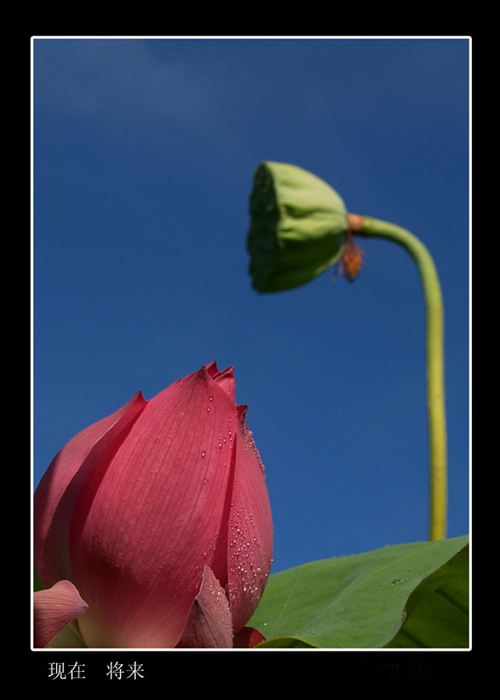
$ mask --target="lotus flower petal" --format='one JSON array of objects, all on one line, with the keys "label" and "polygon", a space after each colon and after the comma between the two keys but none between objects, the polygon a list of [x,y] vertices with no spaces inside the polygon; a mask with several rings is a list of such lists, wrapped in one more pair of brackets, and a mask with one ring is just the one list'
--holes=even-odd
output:
[{"label": "lotus flower petal", "polygon": [[107,451],[111,453],[128,432],[139,414],[144,409],[146,402],[140,392],[119,410],[82,431],[69,441],[58,453],[43,476],[37,488],[34,499],[35,525],[34,539],[35,569],[43,584],[47,589],[60,579],[71,579],[71,565],[69,560],[68,539],[68,528],[73,508],[86,477],[96,462]]},{"label": "lotus flower petal", "polygon": [[259,600],[270,569],[272,550],[272,520],[262,467],[245,421],[246,406],[236,406],[233,367],[220,372],[214,362],[179,380],[146,402],[140,393],[116,413],[77,435],[55,458],[40,483],[35,496],[35,535],[36,569],[45,588],[64,578],[72,581],[89,608],[77,619],[79,634],[88,648],[172,648],[178,645],[189,618],[195,618],[196,638],[205,643],[227,644],[227,637],[221,637],[228,616],[219,609],[223,624],[214,627],[207,601],[215,583],[228,595],[231,633],[237,633],[250,618]]},{"label": "lotus flower petal", "polygon": [[177,645],[178,648],[232,648],[233,644],[232,622],[229,604],[224,590],[209,567],[205,566],[200,591],[195,599],[187,620],[181,640]]},{"label": "lotus flower petal", "polygon": [[87,609],[87,605],[81,598],[76,588],[69,581],[61,580],[49,589],[38,591],[33,594],[34,602],[34,648],[43,648],[70,622],[79,616]]},{"label": "lotus flower petal", "polygon": [[227,582],[227,532],[229,506],[228,486],[232,483],[231,460],[232,445],[228,435],[230,422],[236,418],[236,408],[224,390],[203,367],[199,372],[173,385],[150,400],[110,463],[92,471],[86,481],[74,511],[70,536],[70,549],[74,581],[89,603],[90,609],[80,622],[82,631],[90,646],[120,646],[172,647],[178,641],[193,601],[199,590],[204,565],[210,566],[223,587]]},{"label": "lotus flower petal", "polygon": [[252,436],[246,424],[246,406],[240,406],[236,440],[235,471],[230,520],[228,567],[228,590],[235,633],[239,631],[251,617],[259,602],[270,572],[273,541],[272,521],[270,504],[265,482],[263,465]]}]

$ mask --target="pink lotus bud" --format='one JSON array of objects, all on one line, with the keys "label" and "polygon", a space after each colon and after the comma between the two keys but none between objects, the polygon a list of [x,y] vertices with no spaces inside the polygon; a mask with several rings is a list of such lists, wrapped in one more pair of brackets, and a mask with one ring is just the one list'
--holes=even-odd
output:
[{"label": "pink lotus bud", "polygon": [[[232,647],[235,634],[241,647],[243,638],[258,639],[243,629],[256,608],[266,584],[272,562],[272,517],[261,461],[245,420],[246,406],[235,405],[233,368],[219,372],[215,362],[176,382],[147,402],[139,393],[120,410],[79,433],[62,448],[39,483],[34,498],[35,568],[46,590],[61,581],[69,581],[87,607],[71,624],[86,646],[94,648],[163,648],[199,646]],[[57,587],[51,596],[38,597],[40,606],[53,604]],[[39,610],[38,617],[50,617],[50,611]]]}]

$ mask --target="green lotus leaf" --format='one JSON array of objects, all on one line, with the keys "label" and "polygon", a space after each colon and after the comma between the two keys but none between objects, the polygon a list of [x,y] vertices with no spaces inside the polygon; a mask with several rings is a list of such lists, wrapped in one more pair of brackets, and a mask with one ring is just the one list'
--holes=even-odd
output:
[{"label": "green lotus leaf", "polygon": [[468,606],[469,538],[465,536],[446,540],[392,545],[364,553],[313,562],[271,575],[257,610],[248,624],[259,629],[266,638],[257,648],[315,647],[320,648],[402,648],[406,647],[433,648],[466,648],[469,642]]}]

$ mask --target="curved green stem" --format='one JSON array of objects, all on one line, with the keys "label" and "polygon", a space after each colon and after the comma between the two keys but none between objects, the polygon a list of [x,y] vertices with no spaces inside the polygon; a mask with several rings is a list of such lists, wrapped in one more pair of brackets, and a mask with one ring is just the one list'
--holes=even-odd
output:
[{"label": "curved green stem", "polygon": [[428,250],[413,234],[395,225],[376,219],[349,214],[348,219],[351,232],[364,237],[379,237],[394,241],[404,247],[416,262],[421,278],[426,308],[427,362],[427,393],[429,424],[430,458],[430,523],[429,540],[443,540],[446,536],[447,502],[447,455],[444,386],[443,336],[443,305],[440,284],[434,263]]}]

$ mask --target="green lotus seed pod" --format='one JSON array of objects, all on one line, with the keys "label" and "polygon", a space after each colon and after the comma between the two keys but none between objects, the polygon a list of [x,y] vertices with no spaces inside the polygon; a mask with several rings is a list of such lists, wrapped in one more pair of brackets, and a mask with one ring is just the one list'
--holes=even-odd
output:
[{"label": "green lotus seed pod", "polygon": [[348,226],[346,208],[341,198],[327,183],[304,169],[292,165],[265,161],[260,164],[254,175],[254,185],[250,197],[250,209],[251,221],[247,241],[247,248],[251,258],[249,270],[253,288],[261,293],[282,291],[302,285],[316,277],[339,260],[342,255]]}]

